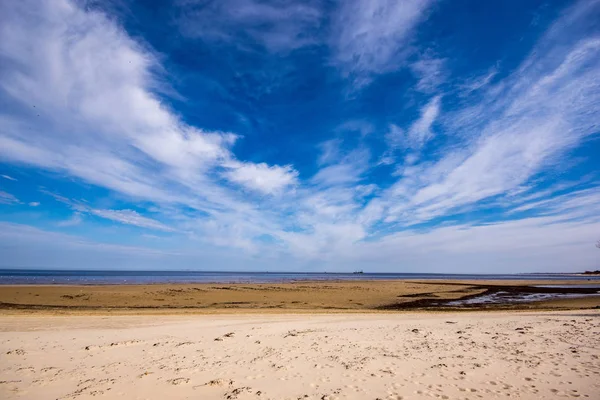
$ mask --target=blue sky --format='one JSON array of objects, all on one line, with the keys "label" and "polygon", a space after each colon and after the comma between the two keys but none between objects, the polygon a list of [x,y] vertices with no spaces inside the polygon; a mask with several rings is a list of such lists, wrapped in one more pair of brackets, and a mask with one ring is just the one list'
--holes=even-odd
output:
[{"label": "blue sky", "polygon": [[593,246],[600,236],[600,0],[567,1],[385,0],[311,1],[205,0],[126,1],[24,0],[0,3],[0,267],[24,268],[245,270],[493,273],[575,271],[600,267],[600,252]]}]

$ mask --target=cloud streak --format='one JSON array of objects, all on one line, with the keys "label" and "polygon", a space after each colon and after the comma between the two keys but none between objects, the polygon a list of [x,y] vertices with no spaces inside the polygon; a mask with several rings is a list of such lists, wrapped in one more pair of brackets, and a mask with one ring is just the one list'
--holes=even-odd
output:
[{"label": "cloud streak", "polygon": [[20,204],[21,202],[13,195],[7,192],[1,191],[0,192],[0,204],[12,205],[13,204]]},{"label": "cloud streak", "polygon": [[426,12],[433,2],[428,0],[420,1],[411,0],[399,2],[391,0],[377,0],[373,1],[357,0],[339,2],[339,12],[335,14],[333,26],[332,45],[335,57],[334,61],[342,70],[346,74],[354,79],[359,86],[368,83],[373,75],[394,70],[408,53],[411,45],[411,33],[418,23],[426,17]]},{"label": "cloud streak", "polygon": [[186,0],[180,2],[180,15],[178,22],[181,31],[189,37],[202,39],[211,42],[224,43],[241,47],[249,51],[258,45],[270,51],[281,53],[285,53],[299,48],[317,43],[317,37],[315,33],[321,23],[322,13],[318,2],[310,1],[303,2],[277,1],[237,0],[213,1],[194,1]]},{"label": "cloud streak", "polygon": [[[592,111],[600,108],[600,92],[596,75],[600,70],[600,55],[597,38],[585,39],[572,37],[572,46],[546,49],[551,39],[546,35],[516,72],[495,85],[484,89],[485,95],[480,104],[470,107],[482,112],[474,113],[469,108],[470,120],[465,127],[460,124],[464,120],[463,109],[445,116],[447,125],[461,132],[462,141],[453,146],[436,162],[425,162],[405,170],[404,176],[387,191],[388,202],[396,204],[390,206],[387,218],[405,223],[423,222],[457,211],[462,207],[473,207],[482,200],[506,194],[527,183],[539,173],[577,146],[588,136],[598,133],[598,126]],[[418,126],[415,137],[418,144],[421,138],[429,136],[427,128],[437,112],[423,113],[414,126]],[[476,118],[481,128],[470,128]],[[563,39],[570,34],[563,32]],[[579,12],[577,7],[571,13]],[[556,26],[564,26],[558,22]]]},{"label": "cloud streak", "polygon": [[12,181],[17,181],[17,179],[12,177],[8,175],[0,175],[2,178]]}]

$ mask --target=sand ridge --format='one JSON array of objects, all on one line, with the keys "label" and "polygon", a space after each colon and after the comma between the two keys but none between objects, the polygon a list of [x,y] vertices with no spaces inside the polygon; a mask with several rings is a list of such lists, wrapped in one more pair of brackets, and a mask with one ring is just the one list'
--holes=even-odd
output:
[{"label": "sand ridge", "polygon": [[73,317],[29,316],[0,317],[4,332],[0,333],[0,397],[4,399],[48,399],[126,398],[135,399],[191,398],[214,399],[396,399],[581,398],[597,399],[600,392],[600,311],[592,310],[584,312],[488,313],[357,314],[333,315],[270,315]]}]

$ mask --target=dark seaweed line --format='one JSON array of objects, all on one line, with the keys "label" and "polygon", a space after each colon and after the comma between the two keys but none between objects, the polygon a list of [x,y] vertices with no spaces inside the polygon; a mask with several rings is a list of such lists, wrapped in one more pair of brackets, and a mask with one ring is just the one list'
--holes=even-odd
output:
[{"label": "dark seaweed line", "polygon": [[483,293],[471,294],[454,299],[421,299],[408,302],[394,303],[377,307],[378,310],[396,310],[419,309],[459,310],[464,308],[473,309],[526,309],[531,303],[535,303],[535,300],[530,302],[516,303],[476,304],[449,305],[450,302],[470,300],[479,297],[492,295],[499,292],[506,292],[512,294],[529,294],[533,293],[548,294],[594,294],[598,292],[598,288],[544,288],[532,286],[512,286],[490,285],[471,285],[464,290],[485,289]]}]

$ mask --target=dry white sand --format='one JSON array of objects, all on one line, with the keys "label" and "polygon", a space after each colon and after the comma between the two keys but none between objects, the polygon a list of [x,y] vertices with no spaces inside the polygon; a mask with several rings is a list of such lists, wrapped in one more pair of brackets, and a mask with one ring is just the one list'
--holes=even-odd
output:
[{"label": "dry white sand", "polygon": [[119,398],[130,399],[372,399],[478,399],[503,398],[536,399],[575,397],[600,399],[600,311],[575,311],[544,313],[480,313],[308,315],[136,316],[0,316],[0,398],[49,399]]}]

